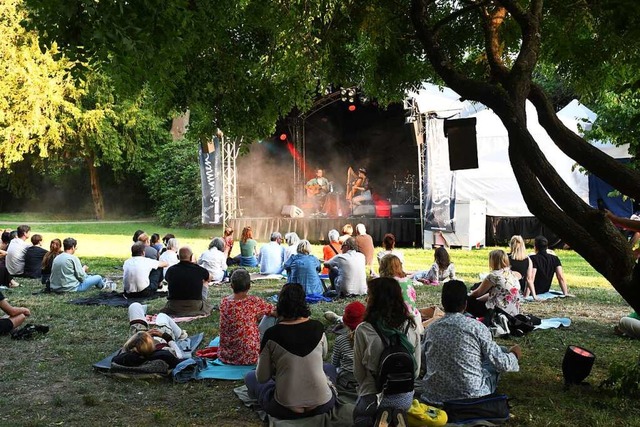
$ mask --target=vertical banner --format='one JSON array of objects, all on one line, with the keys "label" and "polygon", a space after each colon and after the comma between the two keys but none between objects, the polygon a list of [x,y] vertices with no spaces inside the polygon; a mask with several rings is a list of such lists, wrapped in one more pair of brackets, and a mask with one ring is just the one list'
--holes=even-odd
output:
[{"label": "vertical banner", "polygon": [[201,144],[199,158],[202,193],[202,207],[201,220],[202,224],[223,225],[222,198],[223,185],[222,178],[221,140],[215,135],[210,142],[205,144]]},{"label": "vertical banner", "polygon": [[425,167],[423,185],[424,226],[426,230],[454,232],[453,220],[455,201],[455,173],[449,169],[449,157],[447,140],[444,136],[443,121],[436,118],[429,117],[426,121],[425,150]]}]

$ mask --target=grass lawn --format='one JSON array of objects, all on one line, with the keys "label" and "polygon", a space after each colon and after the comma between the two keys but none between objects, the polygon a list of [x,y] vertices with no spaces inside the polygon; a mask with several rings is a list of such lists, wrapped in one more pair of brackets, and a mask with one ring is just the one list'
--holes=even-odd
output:
[{"label": "grass lawn", "polygon": [[[128,332],[127,311],[122,308],[83,306],[68,304],[76,295],[32,295],[42,287],[37,280],[18,279],[22,287],[3,292],[13,305],[25,305],[33,311],[31,322],[51,325],[51,331],[46,336],[30,341],[14,341],[7,337],[0,337],[0,425],[48,426],[57,425],[126,425],[149,426],[159,425],[202,426],[208,425],[257,426],[262,425],[255,414],[242,406],[232,393],[238,382],[208,381],[174,384],[169,381],[135,381],[110,378],[94,372],[91,365],[115,350],[125,342]],[[534,332],[522,338],[499,340],[503,344],[519,343],[524,350],[520,373],[504,374],[498,389],[513,398],[511,426],[640,426],[640,409],[635,399],[621,398],[599,388],[598,384],[607,377],[609,366],[615,362],[635,361],[638,357],[638,342],[613,335],[612,328],[619,318],[631,311],[611,286],[578,255],[571,251],[556,251],[562,261],[569,286],[576,298],[523,304],[523,311],[543,317],[571,317],[571,328]],[[128,256],[132,234],[137,228],[162,234],[172,230],[182,244],[190,244],[197,254],[206,249],[210,236],[220,234],[220,229],[167,230],[150,222],[99,224],[36,224],[34,219],[31,232],[42,234],[47,245],[52,238],[74,236],[79,242],[77,255],[91,267],[92,272],[113,277],[121,275],[121,263]],[[595,352],[597,359],[589,381],[592,385],[564,389],[561,367],[564,352],[568,344],[581,345]],[[488,249],[468,251],[455,250],[450,253],[459,277],[469,285],[477,281],[477,274],[487,270]],[[404,249],[406,269],[412,271],[428,267],[434,258],[431,250]],[[204,332],[206,343],[218,333],[218,312],[210,317],[182,325],[189,333]],[[419,302],[425,306],[439,303],[440,287],[423,286],[418,288]],[[262,281],[253,284],[252,293],[264,297],[275,294],[283,283],[278,281]],[[312,306],[313,317],[324,321],[321,314],[327,310],[341,312],[346,302],[319,304]],[[231,291],[224,288],[211,288],[210,299],[215,304]],[[165,304],[161,299],[149,302],[149,312],[154,313]],[[0,216],[0,227],[13,226],[14,219]],[[321,256],[321,246],[314,246],[314,253]]]}]

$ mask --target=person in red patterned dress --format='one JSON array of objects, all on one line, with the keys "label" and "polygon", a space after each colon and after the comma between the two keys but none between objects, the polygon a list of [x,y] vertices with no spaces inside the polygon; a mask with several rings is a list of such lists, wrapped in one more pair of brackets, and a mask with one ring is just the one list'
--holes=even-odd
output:
[{"label": "person in red patterned dress", "polygon": [[238,269],[231,275],[231,286],[233,290],[233,294],[221,300],[220,309],[220,341],[218,357],[223,363],[235,365],[253,365],[257,363],[260,350],[260,339],[258,327],[258,321],[265,315],[276,316],[274,307],[258,297],[248,294],[250,287],[250,275],[245,269]]}]

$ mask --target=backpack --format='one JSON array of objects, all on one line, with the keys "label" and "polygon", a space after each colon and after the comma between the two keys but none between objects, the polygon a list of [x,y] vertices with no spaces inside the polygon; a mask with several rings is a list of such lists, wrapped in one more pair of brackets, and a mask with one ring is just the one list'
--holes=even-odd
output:
[{"label": "backpack", "polygon": [[[462,424],[481,423],[476,425],[497,425],[506,423],[510,417],[509,399],[506,395],[494,393],[483,397],[454,400],[443,402],[443,410],[447,413],[449,423]],[[492,424],[482,424],[482,422],[488,422]]]},{"label": "backpack", "polygon": [[[387,336],[381,332],[377,325],[373,324],[373,326],[380,338],[384,347],[379,359],[378,368],[378,372],[374,374],[377,389],[387,395],[390,395],[410,392],[414,390],[414,359],[412,353],[408,352],[401,342],[398,334]],[[406,335],[410,326],[408,323],[403,333]]]}]

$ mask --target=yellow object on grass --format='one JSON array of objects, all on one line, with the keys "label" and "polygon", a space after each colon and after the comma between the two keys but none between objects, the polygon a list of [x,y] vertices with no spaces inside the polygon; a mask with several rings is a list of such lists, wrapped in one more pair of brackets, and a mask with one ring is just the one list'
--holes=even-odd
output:
[{"label": "yellow object on grass", "polygon": [[414,399],[410,408],[407,413],[408,423],[410,427],[437,427],[444,426],[447,422],[448,418],[446,412],[438,408],[427,405],[418,401],[419,400]]}]

